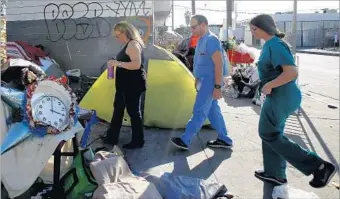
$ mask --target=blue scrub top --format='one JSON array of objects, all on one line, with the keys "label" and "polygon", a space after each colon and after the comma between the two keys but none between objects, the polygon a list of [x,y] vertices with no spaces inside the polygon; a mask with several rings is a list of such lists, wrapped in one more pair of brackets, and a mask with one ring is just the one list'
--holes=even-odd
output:
[{"label": "blue scrub top", "polygon": [[194,62],[193,73],[196,78],[215,78],[215,66],[212,57],[213,54],[217,51],[221,52],[223,56],[222,55],[223,71],[223,76],[226,76],[227,72],[227,63],[225,53],[222,45],[216,35],[209,31],[204,35],[204,36],[199,39],[196,48],[194,58]]}]

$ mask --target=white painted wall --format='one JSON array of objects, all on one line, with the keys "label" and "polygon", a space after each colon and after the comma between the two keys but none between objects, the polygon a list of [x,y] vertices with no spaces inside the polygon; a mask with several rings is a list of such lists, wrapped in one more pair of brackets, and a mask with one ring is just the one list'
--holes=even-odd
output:
[{"label": "white painted wall", "polygon": [[89,18],[98,17],[108,17],[131,16],[139,16],[152,15],[152,1],[99,1],[92,3],[95,1],[84,0],[83,3],[79,3],[79,1],[66,1],[58,0],[42,1],[20,0],[22,1],[14,0],[8,0],[7,7],[7,21],[24,21],[31,20],[52,19],[59,18],[57,19],[78,18],[85,17]]},{"label": "white painted wall", "polygon": [[252,35],[249,24],[248,26],[244,26],[244,43],[248,46],[252,46],[253,41],[252,40]]}]

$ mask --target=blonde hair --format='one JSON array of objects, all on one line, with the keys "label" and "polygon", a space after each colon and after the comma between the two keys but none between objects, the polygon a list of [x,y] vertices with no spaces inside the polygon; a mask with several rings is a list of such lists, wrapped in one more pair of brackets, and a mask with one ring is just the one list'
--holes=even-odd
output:
[{"label": "blonde hair", "polygon": [[118,31],[125,34],[126,35],[128,39],[132,40],[136,40],[142,47],[145,47],[145,45],[142,39],[138,30],[131,24],[125,21],[120,21],[122,22],[117,23],[113,28],[114,31]]}]

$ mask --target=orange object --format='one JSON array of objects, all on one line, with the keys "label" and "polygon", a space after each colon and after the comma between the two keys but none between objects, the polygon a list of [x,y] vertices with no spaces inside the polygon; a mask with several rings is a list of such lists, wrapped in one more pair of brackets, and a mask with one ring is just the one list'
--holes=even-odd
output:
[{"label": "orange object", "polygon": [[197,44],[199,37],[198,36],[194,36],[194,35],[190,37],[190,48],[195,48]]}]

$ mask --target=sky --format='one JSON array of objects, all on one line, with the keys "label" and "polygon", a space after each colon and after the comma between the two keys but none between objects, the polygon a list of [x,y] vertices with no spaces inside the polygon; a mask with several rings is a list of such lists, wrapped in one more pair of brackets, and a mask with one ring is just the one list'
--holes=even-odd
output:
[{"label": "sky", "polygon": [[[289,1],[236,1],[237,17],[237,21],[246,19],[250,18],[258,13],[269,13],[289,11],[293,11],[293,1]],[[196,14],[202,14],[208,17],[209,24],[222,24],[224,19],[226,18],[226,1],[196,1]],[[298,13],[312,13],[323,8],[339,9],[339,1],[298,1]],[[175,8],[174,21],[175,29],[181,25],[185,25],[185,21],[184,14],[187,10],[191,11],[191,1],[174,1]],[[171,17],[171,13],[167,19],[166,26],[172,26]]]}]

